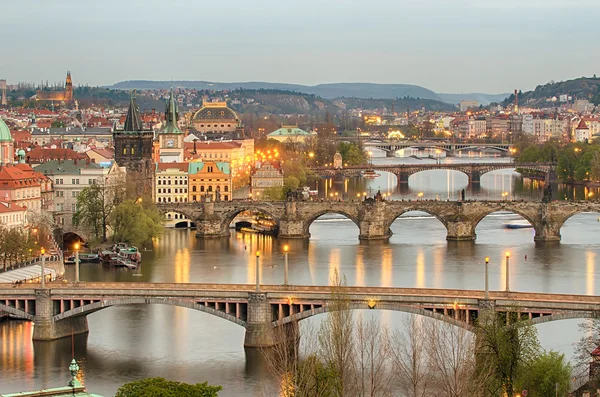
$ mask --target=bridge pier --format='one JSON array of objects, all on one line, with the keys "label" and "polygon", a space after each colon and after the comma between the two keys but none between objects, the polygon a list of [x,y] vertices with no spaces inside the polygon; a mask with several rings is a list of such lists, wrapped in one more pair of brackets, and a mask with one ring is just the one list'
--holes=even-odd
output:
[{"label": "bridge pier", "polygon": [[474,170],[470,172],[469,177],[469,182],[473,184],[479,184],[480,182],[481,176],[481,172],[477,170]]},{"label": "bridge pier", "polygon": [[447,235],[446,239],[449,241],[456,241],[475,240],[476,238],[475,228],[471,221],[448,221],[445,225],[447,229]]},{"label": "bridge pier", "polygon": [[561,240],[560,227],[556,223],[542,222],[539,224],[534,224],[535,233],[534,240],[536,242],[558,242]]},{"label": "bridge pier", "polygon": [[398,184],[408,184],[410,175],[408,172],[400,172],[394,174],[396,175]]},{"label": "bridge pier", "polygon": [[279,229],[278,238],[295,239],[302,239],[310,237],[310,233],[305,233],[305,222],[301,220],[292,220],[282,219],[279,223]]},{"label": "bridge pier", "polygon": [[244,344],[245,347],[258,348],[273,347],[276,343],[274,332],[272,324],[272,316],[270,303],[268,301],[266,293],[254,292],[248,294],[246,330]]},{"label": "bridge pier", "polygon": [[203,215],[195,222],[197,227],[196,232],[196,237],[206,239],[228,237],[229,233],[228,225],[223,226],[223,219],[214,212],[215,202],[206,202],[202,204],[203,210]]},{"label": "bridge pier", "polygon": [[84,315],[61,320],[55,322],[53,318],[54,312],[53,305],[53,301],[51,297],[51,293],[49,289],[39,289],[35,291],[36,312],[34,319],[34,330],[32,338],[34,340],[46,341],[59,339],[71,336],[71,335],[87,333],[89,332],[87,317]]},{"label": "bridge pier", "polygon": [[392,234],[389,225],[386,221],[386,216],[387,214],[385,202],[364,202],[364,203],[359,212],[359,240],[382,240],[389,239]]}]

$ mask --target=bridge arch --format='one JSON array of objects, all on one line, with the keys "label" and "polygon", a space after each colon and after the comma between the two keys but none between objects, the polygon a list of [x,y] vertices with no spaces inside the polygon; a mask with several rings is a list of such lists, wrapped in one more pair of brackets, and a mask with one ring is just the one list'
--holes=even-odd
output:
[{"label": "bridge arch", "polygon": [[435,217],[444,227],[447,231],[447,227],[448,228],[446,219],[441,215],[432,210],[431,208],[423,207],[417,204],[413,207],[407,207],[393,212],[387,217],[385,226],[385,230],[390,230],[392,225],[398,218],[407,213],[412,212],[423,212]]},{"label": "bridge arch", "polygon": [[564,214],[558,221],[558,230],[560,233],[560,230],[568,220],[577,215],[588,213],[595,213],[599,215],[600,215],[600,207],[598,207],[594,208],[590,206],[587,206],[583,208],[579,208]]},{"label": "bridge arch", "polygon": [[174,213],[178,214],[183,215],[190,221],[195,222],[197,217],[193,210],[188,206],[179,206],[175,204],[169,205],[158,205],[156,206],[160,213],[162,214],[164,219],[167,220],[166,216],[170,213],[172,214]]},{"label": "bridge arch", "polygon": [[531,214],[518,208],[517,206],[513,206],[507,205],[500,208],[493,208],[484,211],[478,214],[472,221],[473,230],[475,230],[480,222],[486,217],[491,214],[503,211],[510,212],[520,216],[530,223],[534,228],[537,235],[539,226],[534,219],[536,219],[535,214]]},{"label": "bridge arch", "polygon": [[53,321],[57,322],[63,320],[80,316],[84,316],[109,307],[121,305],[144,304],[160,304],[188,308],[204,312],[216,316],[234,323],[240,326],[245,327],[246,322],[242,319],[236,317],[232,315],[197,303],[193,301],[180,299],[158,298],[130,298],[106,299],[77,307],[54,316]]},{"label": "bridge arch", "polygon": [[[471,332],[475,332],[473,326],[469,325],[466,321],[452,317],[443,314],[437,313],[420,308],[390,303],[384,303],[378,302],[375,307],[374,310],[382,310],[395,311],[418,315],[438,320],[466,330]],[[326,305],[315,309],[308,310],[288,316],[276,321],[272,322],[273,327],[278,327],[289,323],[296,322],[317,315],[327,313],[331,311],[332,305]],[[367,302],[361,303],[354,302],[349,305],[349,310],[371,310]]]},{"label": "bridge arch", "polygon": [[276,209],[266,204],[262,205],[250,204],[246,206],[243,205],[223,214],[220,229],[224,236],[229,234],[229,226],[234,219],[242,212],[247,211],[264,214],[270,217],[279,225],[280,223],[280,218],[277,214]]},{"label": "bridge arch", "polygon": [[533,318],[524,322],[525,325],[537,325],[549,322],[556,321],[575,319],[584,319],[597,318],[598,314],[593,312],[587,311],[574,311],[572,312],[558,313],[554,314],[541,316],[539,317]]},{"label": "bridge arch", "polygon": [[320,217],[327,214],[336,214],[344,216],[352,221],[358,228],[360,231],[360,222],[357,216],[349,213],[349,212],[340,209],[332,208],[322,210],[318,211],[311,214],[304,220],[303,225],[303,232],[305,236],[310,236],[309,230],[311,225],[315,221]]}]

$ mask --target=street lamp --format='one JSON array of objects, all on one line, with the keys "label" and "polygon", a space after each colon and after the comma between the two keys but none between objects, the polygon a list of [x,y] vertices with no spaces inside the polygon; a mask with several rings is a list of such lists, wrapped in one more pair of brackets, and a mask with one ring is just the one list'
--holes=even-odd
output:
[{"label": "street lamp", "polygon": [[260,252],[258,251],[256,251],[256,263],[255,267],[256,279],[256,288],[255,290],[257,293],[260,292],[260,288],[259,277],[260,279],[259,270],[259,264]]},{"label": "street lamp", "polygon": [[42,246],[40,253],[41,251],[41,288],[45,288],[45,250]]},{"label": "street lamp", "polygon": [[510,291],[509,282],[509,261],[510,253],[508,250],[505,254],[505,260],[506,258],[505,265],[506,280],[505,283],[505,291],[508,292]]},{"label": "street lamp", "polygon": [[287,244],[283,246],[284,254],[284,285],[288,285],[288,280],[289,270],[288,265],[289,265],[288,261],[289,247]]},{"label": "street lamp", "polygon": [[419,192],[418,194],[418,198],[421,199],[422,199],[422,198],[424,194],[423,192]]},{"label": "street lamp", "polygon": [[489,257],[485,257],[485,299],[488,300],[489,300],[489,282],[488,271]]},{"label": "street lamp", "polygon": [[75,254],[75,282],[79,282],[80,281],[79,276],[79,253],[80,245],[77,241],[74,246]]}]

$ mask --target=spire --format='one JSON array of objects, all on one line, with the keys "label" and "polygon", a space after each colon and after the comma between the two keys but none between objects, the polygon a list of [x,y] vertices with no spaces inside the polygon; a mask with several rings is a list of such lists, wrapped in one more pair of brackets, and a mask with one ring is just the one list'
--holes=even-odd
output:
[{"label": "spire", "polygon": [[130,95],[130,103],[125,122],[124,127],[124,131],[143,131],[143,126],[138,108],[135,99],[135,94],[133,90]]},{"label": "spire", "polygon": [[171,88],[170,92],[170,96],[166,106],[165,113],[165,127],[161,131],[161,133],[180,134],[183,132],[178,128],[177,123],[178,116],[177,111],[177,104],[174,98],[173,89]]}]

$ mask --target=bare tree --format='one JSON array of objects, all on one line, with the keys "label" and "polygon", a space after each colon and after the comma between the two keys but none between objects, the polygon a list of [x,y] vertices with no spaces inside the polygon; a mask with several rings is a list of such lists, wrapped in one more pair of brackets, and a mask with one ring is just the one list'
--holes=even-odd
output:
[{"label": "bare tree", "polygon": [[356,352],[355,367],[357,373],[357,389],[355,395],[361,397],[383,397],[392,395],[391,387],[390,360],[391,356],[387,347],[388,333],[386,328],[382,328],[380,324],[373,319],[366,321],[360,315],[355,327]]},{"label": "bare tree", "polygon": [[398,386],[407,397],[423,397],[429,394],[431,390],[431,375],[432,367],[427,350],[428,339],[426,329],[425,319],[413,315],[404,320],[404,330],[395,330],[390,339],[389,350],[392,356],[392,360],[394,372],[397,376]]},{"label": "bare tree", "polygon": [[435,381],[436,395],[446,397],[460,397],[470,395],[477,390],[475,379],[476,372],[475,353],[475,337],[469,331],[447,323],[436,322],[428,329],[428,350],[432,371],[435,375]]}]

